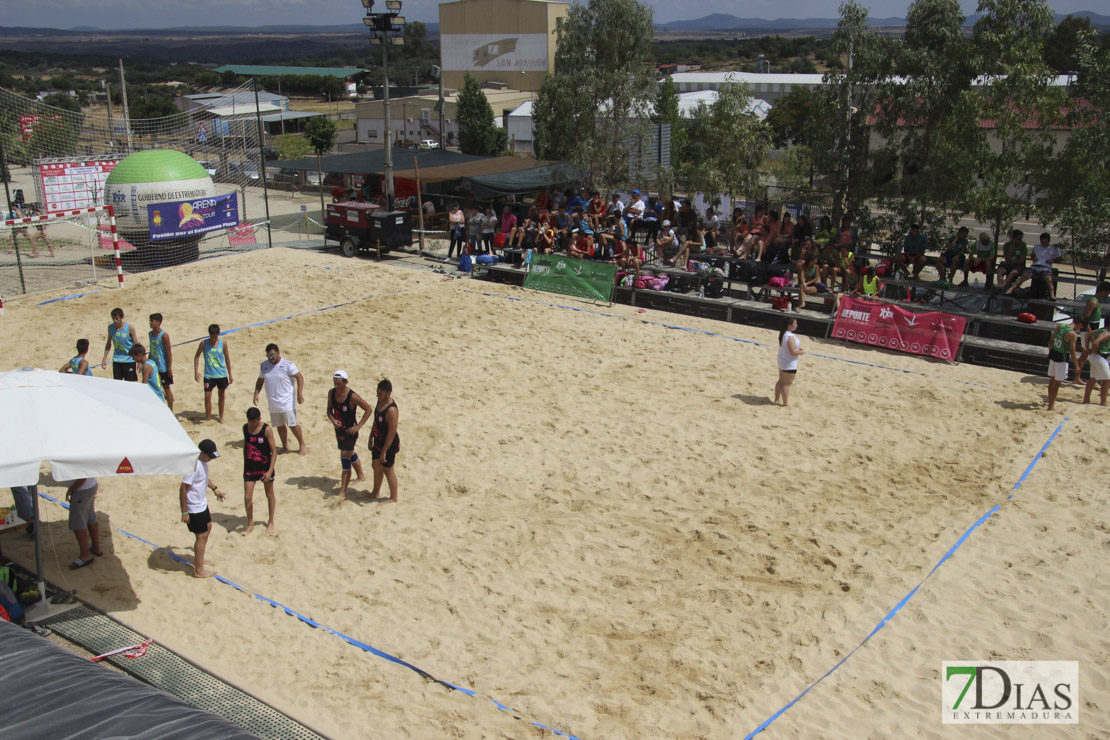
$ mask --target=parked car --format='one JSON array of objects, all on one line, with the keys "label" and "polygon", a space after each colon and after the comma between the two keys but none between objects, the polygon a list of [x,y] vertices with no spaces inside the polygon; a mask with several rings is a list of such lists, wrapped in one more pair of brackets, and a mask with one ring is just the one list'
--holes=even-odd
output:
[{"label": "parked car", "polygon": [[259,179],[259,171],[257,166],[252,162],[229,162],[226,169],[226,175],[225,179],[236,182],[244,179],[255,181]]},{"label": "parked car", "polygon": [[279,157],[277,149],[274,147],[264,147],[262,150],[264,161],[277,161]]},{"label": "parked car", "polygon": [[439,143],[437,140],[429,139],[425,139],[420,142],[420,150],[431,150],[439,148]]}]

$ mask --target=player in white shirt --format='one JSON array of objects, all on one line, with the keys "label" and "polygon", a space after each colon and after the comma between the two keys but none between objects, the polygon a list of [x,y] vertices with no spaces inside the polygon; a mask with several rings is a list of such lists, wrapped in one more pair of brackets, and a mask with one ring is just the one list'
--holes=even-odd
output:
[{"label": "player in white shirt", "polygon": [[223,501],[225,496],[214,483],[209,481],[208,462],[220,456],[213,440],[205,439],[198,445],[200,452],[194,471],[184,476],[179,489],[179,497],[181,512],[181,520],[195,536],[194,553],[195,551],[194,576],[198,578],[208,578],[215,575],[215,571],[205,569],[205,551],[212,524],[206,496],[206,489],[211,488],[219,501]]},{"label": "player in white shirt", "polygon": [[278,345],[271,343],[266,346],[267,359],[260,364],[260,373],[256,382],[253,403],[256,407],[259,403],[259,392],[265,387],[271,419],[271,426],[277,430],[281,443],[281,453],[287,452],[288,446],[288,434],[287,427],[291,429],[299,444],[299,454],[303,456],[307,451],[301,428],[297,422],[293,389],[296,382],[296,403],[304,403],[303,389],[304,381],[303,376],[292,361],[282,357]]}]

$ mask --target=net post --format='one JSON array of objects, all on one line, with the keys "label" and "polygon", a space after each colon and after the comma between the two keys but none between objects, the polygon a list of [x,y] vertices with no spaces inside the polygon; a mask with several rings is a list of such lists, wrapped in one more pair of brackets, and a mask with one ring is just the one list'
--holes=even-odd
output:
[{"label": "net post", "polygon": [[121,260],[116,222],[114,214],[114,209],[112,205],[107,205],[102,207],[107,211],[109,218],[110,230],[112,238],[115,263],[117,272],[118,284],[120,288],[124,288],[124,279]]}]

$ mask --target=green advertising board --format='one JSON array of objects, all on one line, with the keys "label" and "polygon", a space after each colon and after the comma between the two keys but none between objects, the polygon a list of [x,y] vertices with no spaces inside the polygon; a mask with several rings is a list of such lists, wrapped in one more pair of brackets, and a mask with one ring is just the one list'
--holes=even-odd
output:
[{"label": "green advertising board", "polygon": [[533,254],[530,269],[525,279],[525,288],[585,298],[610,303],[615,278],[616,265],[589,260],[557,255],[547,255]]}]

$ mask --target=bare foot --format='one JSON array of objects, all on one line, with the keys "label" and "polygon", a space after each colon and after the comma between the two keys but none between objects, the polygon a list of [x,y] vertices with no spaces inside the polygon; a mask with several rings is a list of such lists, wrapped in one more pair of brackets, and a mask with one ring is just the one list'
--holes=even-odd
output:
[{"label": "bare foot", "polygon": [[356,478],[356,481],[360,482],[364,482],[368,479],[364,476],[363,476]]},{"label": "bare foot", "polygon": [[307,454],[307,447],[302,445],[299,450],[299,456],[303,456]]},{"label": "bare foot", "polygon": [[275,524],[271,521],[267,526],[266,532],[270,535],[275,534],[276,530]]},{"label": "bare foot", "polygon": [[196,570],[193,577],[200,578],[210,578],[216,575],[216,572],[211,570],[206,569]]},{"label": "bare foot", "polygon": [[380,503],[384,504],[389,503],[395,503],[399,500],[395,497],[391,497],[381,501]]},{"label": "bare foot", "polygon": [[288,453],[290,451],[284,446],[283,446],[279,448],[278,453],[280,455]]},{"label": "bare foot", "polygon": [[243,530],[242,535],[246,535],[250,534],[253,530],[254,527],[253,522],[252,524],[248,526]]}]

